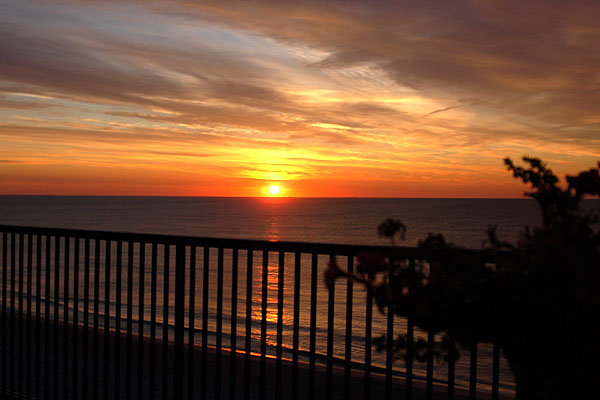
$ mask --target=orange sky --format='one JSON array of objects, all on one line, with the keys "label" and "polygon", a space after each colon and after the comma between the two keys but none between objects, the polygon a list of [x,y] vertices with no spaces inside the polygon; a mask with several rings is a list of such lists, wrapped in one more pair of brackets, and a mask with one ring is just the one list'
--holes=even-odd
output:
[{"label": "orange sky", "polygon": [[448,2],[337,1],[319,2],[266,1],[262,2],[152,1],[144,2],[0,1],[0,190],[0,194],[194,195],[203,196],[265,196],[271,183],[281,186],[281,196],[438,197],[520,197],[525,188],[508,174],[502,164],[503,157],[540,156],[560,175],[594,167],[600,157],[600,27],[600,6],[593,2],[530,1],[525,3],[464,1]]}]

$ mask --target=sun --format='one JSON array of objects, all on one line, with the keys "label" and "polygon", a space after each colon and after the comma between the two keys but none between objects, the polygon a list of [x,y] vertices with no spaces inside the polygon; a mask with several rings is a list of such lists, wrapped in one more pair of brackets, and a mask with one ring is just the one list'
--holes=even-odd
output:
[{"label": "sun", "polygon": [[270,185],[269,192],[273,195],[277,195],[280,191],[281,189],[276,185],[272,185],[271,187]]}]

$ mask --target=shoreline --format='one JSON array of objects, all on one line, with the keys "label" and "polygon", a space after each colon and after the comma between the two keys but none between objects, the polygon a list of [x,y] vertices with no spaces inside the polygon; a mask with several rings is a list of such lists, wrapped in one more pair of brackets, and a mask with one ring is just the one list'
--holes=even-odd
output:
[{"label": "shoreline", "polygon": [[[19,346],[27,351],[21,352],[22,360],[29,352],[31,356],[29,385],[34,396],[36,386],[43,392],[47,381],[49,393],[56,390],[61,393],[66,385],[71,391],[77,379],[77,389],[80,396],[86,385],[88,394],[108,391],[113,398],[118,386],[120,395],[125,397],[128,387],[126,379],[129,370],[131,374],[131,398],[148,398],[152,381],[155,398],[161,397],[166,392],[168,398],[173,398],[174,342],[156,338],[153,351],[151,338],[132,331],[131,338],[130,358],[127,359],[127,335],[123,325],[119,337],[112,327],[107,341],[104,335],[104,327],[98,329],[97,353],[94,357],[93,341],[94,333],[93,327],[87,327],[88,344],[87,351],[82,347],[86,330],[81,323],[75,331],[72,321],[66,325],[60,320],[57,325],[50,319],[50,329],[46,338],[46,320],[41,318],[41,345],[39,354],[41,379],[36,383],[37,336],[35,315],[33,316],[28,330],[25,314],[21,319],[16,312],[11,331],[11,316],[8,312],[4,321],[10,325],[2,325],[2,343],[6,342],[7,353],[3,355],[2,361],[8,368],[12,350],[17,350],[14,357],[15,368],[2,375],[2,382],[6,377],[9,384],[12,378],[17,382],[21,370],[26,377],[26,364],[20,365],[18,355]],[[245,374],[246,353],[242,349],[233,353],[227,348],[222,348],[220,354],[214,346],[208,346],[205,353],[201,344],[195,343],[191,350],[186,342],[184,349],[182,371],[183,393],[186,398],[188,389],[192,384],[195,398],[200,398],[202,380],[201,368],[204,353],[206,358],[206,394],[214,399],[220,390],[221,398],[229,398],[231,387],[231,371],[235,376],[235,398],[244,398],[244,388],[248,378],[250,383],[250,399],[259,399],[259,372],[261,368],[260,354],[250,353],[249,365],[250,377]],[[309,363],[299,360],[297,372],[298,380],[297,397],[292,394],[292,361],[286,358],[281,360],[281,398],[309,399]],[[353,362],[350,374],[350,399],[364,399],[364,371],[357,368],[361,363]],[[266,356],[265,361],[265,398],[275,398],[277,361],[273,356]],[[334,365],[332,369],[332,399],[344,399],[345,370],[343,366]],[[370,394],[372,399],[383,398],[385,393],[385,373],[375,367],[371,370]],[[326,365],[315,363],[314,398],[324,398],[326,383]],[[405,378],[397,373],[392,376],[392,397],[404,398]],[[433,381],[433,399],[447,399],[446,384]],[[417,399],[425,396],[425,381],[413,378],[413,394]],[[469,399],[469,391],[461,387],[455,387],[455,399]],[[142,352],[143,371],[139,382],[138,367],[140,345]],[[76,332],[77,338],[77,366],[74,370],[73,347]],[[477,398],[491,398],[491,393],[477,391]],[[192,353],[193,375],[189,374],[189,359]],[[152,371],[149,357],[154,350],[154,367]],[[513,397],[500,392],[500,399],[512,399]],[[27,390],[27,380],[23,378],[22,387]],[[167,367],[162,366],[165,354],[167,358]],[[47,376],[45,369],[46,356],[49,368]],[[82,364],[87,353],[87,367]],[[235,364],[235,370],[230,368],[232,360]],[[219,368],[221,372],[218,380],[216,375]],[[69,375],[63,375],[66,366]],[[58,337],[53,336],[58,328]],[[50,345],[47,353],[46,342]],[[65,339],[69,347],[65,349]],[[54,348],[56,338],[58,347]],[[29,338],[29,343],[23,343]]]},{"label": "shoreline", "polygon": [[[376,358],[377,352],[372,350],[372,357],[371,372],[385,375],[386,371],[385,365],[381,361],[377,364]],[[307,349],[308,344],[304,343],[305,348],[299,348],[299,361],[308,365],[310,353]],[[292,361],[292,348],[288,343],[284,343],[282,349],[282,360]],[[361,357],[353,357],[351,369],[364,372],[365,365]],[[157,344],[162,342],[162,333],[165,325],[160,321],[155,322]],[[415,369],[413,375],[413,382],[426,381],[426,377],[423,370]],[[478,392],[484,393],[491,392],[491,386],[486,381],[478,382]],[[223,331],[222,335],[223,351],[227,351],[231,338],[230,333]],[[343,357],[338,354],[333,356],[333,365],[339,367],[343,370],[345,361]],[[202,336],[202,329],[196,325],[195,332],[195,346],[201,349],[200,341]],[[315,354],[316,364],[326,365],[327,355],[321,352]],[[244,336],[237,334],[238,353],[244,356],[246,350],[238,350],[244,347]],[[259,339],[254,335],[252,341],[253,355],[260,357],[257,349],[260,344]],[[447,382],[444,375],[438,375],[433,378],[434,384],[445,386]],[[267,342],[267,358],[274,358],[276,346]],[[216,332],[208,330],[209,343],[208,347],[215,347]],[[98,314],[99,320],[99,332],[103,333],[105,315],[101,310]],[[137,338],[139,321],[135,316],[132,320],[133,328],[132,335]],[[513,398],[515,394],[508,389],[500,387],[500,392],[507,398]],[[174,335],[174,323],[171,316],[167,329],[171,339]],[[121,334],[125,335],[127,321],[126,316],[121,315]],[[149,339],[150,320],[144,319],[144,326],[145,337]],[[111,314],[109,331],[114,335],[116,318]],[[468,390],[468,385],[463,381],[459,383],[455,381],[455,390],[461,389]],[[405,374],[402,370],[394,369],[391,374],[396,377],[404,378]],[[187,341],[189,333],[189,326],[184,326],[184,340]],[[92,321],[93,313],[89,312],[90,318],[89,330],[93,331]],[[82,316],[81,306],[79,324],[83,328]],[[70,305],[69,314],[72,319],[74,310]],[[62,301],[59,305],[61,310],[65,307]],[[414,365],[425,365],[416,361]],[[35,294],[31,300],[35,303]],[[51,307],[55,304],[51,301]],[[42,299],[42,304],[46,301]],[[72,321],[68,322],[72,326]]]}]

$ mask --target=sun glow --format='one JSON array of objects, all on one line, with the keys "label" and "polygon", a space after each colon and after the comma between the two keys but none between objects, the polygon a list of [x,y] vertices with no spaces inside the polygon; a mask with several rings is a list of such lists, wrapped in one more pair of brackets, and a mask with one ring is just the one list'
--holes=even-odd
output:
[{"label": "sun glow", "polygon": [[276,195],[279,194],[280,190],[279,186],[275,185],[271,185],[273,186],[270,186],[269,191],[272,195]]}]

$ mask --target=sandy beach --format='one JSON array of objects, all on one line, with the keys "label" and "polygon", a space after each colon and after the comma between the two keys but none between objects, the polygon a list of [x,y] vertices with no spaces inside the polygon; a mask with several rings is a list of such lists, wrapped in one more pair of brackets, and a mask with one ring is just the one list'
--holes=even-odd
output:
[{"label": "sandy beach", "polygon": [[[69,392],[68,398],[73,398],[74,378],[77,379],[77,398],[127,398],[127,391],[130,390],[131,398],[140,399],[157,398],[163,398],[165,377],[163,373],[163,359],[165,351],[162,341],[156,340],[154,346],[154,374],[151,378],[150,359],[153,344],[148,337],[131,336],[131,347],[128,354],[126,333],[123,329],[119,337],[112,331],[106,344],[103,329],[99,330],[96,354],[93,349],[94,328],[88,329],[88,344],[86,353],[83,346],[85,331],[81,325],[76,331],[69,324],[66,335],[63,323],[58,323],[58,346],[55,347],[55,327],[50,320],[50,329],[46,331],[45,320],[41,321],[41,329],[37,332],[35,320],[28,325],[26,319],[13,318],[14,341],[11,340],[11,314],[6,317],[7,324],[2,331],[8,335],[2,338],[7,344],[3,360],[2,379],[6,378],[6,382],[35,398],[39,387],[40,399],[45,398],[46,382],[51,396],[56,391],[61,399],[66,384]],[[220,398],[228,399],[233,389],[236,399],[243,399],[246,379],[250,379],[250,399],[260,399],[260,355],[251,354],[249,376],[245,372],[245,352],[235,352],[236,378],[235,385],[231,387],[230,366],[233,358],[230,351],[223,349],[221,353],[220,379],[216,380],[217,364],[217,350],[209,346],[206,350],[206,398],[218,398],[218,386],[220,382]],[[303,361],[298,363],[298,385],[295,397],[293,392],[291,360],[281,360],[281,399],[310,399],[309,365]],[[183,398],[188,398],[189,378],[192,382],[194,399],[202,399],[202,347],[196,344],[193,349],[193,375],[189,374],[189,348],[186,343],[184,351],[182,386]],[[276,361],[267,357],[265,365],[265,398],[276,398]],[[350,382],[350,399],[365,399],[364,371],[358,369],[352,370]],[[174,398],[174,343],[169,341],[166,350],[168,363],[166,381],[166,394],[169,399]],[[319,364],[315,365],[314,399],[326,398],[326,367]],[[332,399],[344,399],[344,368],[333,367]],[[383,398],[385,391],[385,376],[374,371],[371,375],[371,399]],[[392,399],[405,398],[404,377],[394,376],[392,387]],[[413,382],[413,399],[425,398],[425,383],[415,378]],[[446,386],[434,383],[434,399],[447,399]],[[460,387],[455,389],[455,399],[468,399],[468,392]],[[139,348],[142,350],[143,369],[140,382],[138,372]],[[73,345],[77,339],[77,366],[74,370]],[[29,372],[24,361],[29,349],[31,359]],[[477,398],[490,398],[490,393],[478,393]],[[14,365],[11,370],[11,351],[15,351]],[[47,377],[45,368],[46,356],[48,356],[49,373]],[[23,364],[19,366],[19,348],[25,349],[21,352]],[[41,346],[38,356],[36,340],[39,336]],[[37,381],[38,365],[41,376],[39,386]],[[128,370],[130,371],[131,383],[127,385]],[[68,343],[68,348],[65,352],[65,336]],[[87,353],[87,368],[83,365]],[[120,354],[117,365],[117,347]],[[24,379],[19,383],[19,373]],[[195,342],[201,341],[201,337],[196,337]],[[68,374],[65,380],[65,366]],[[49,343],[49,353],[45,343]],[[19,329],[19,320],[23,323]]]}]

